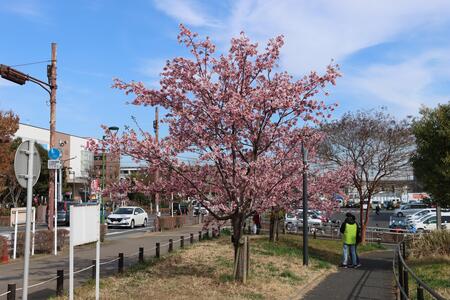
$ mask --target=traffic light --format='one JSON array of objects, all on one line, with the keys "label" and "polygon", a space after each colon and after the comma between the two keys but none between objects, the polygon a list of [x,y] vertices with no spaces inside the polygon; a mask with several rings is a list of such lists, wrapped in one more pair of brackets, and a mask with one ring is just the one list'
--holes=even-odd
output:
[{"label": "traffic light", "polygon": [[0,73],[1,77],[7,80],[11,81],[20,85],[24,85],[28,79],[28,77],[29,76],[10,67],[0,64]]}]

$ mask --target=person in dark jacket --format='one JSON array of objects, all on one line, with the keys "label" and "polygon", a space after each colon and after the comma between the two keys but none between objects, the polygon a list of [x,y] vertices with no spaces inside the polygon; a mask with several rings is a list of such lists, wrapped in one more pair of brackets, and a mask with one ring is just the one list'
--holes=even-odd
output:
[{"label": "person in dark jacket", "polygon": [[[347,213],[345,221],[341,224],[340,231],[342,233],[343,241],[343,257],[341,267],[353,267],[358,265],[356,254],[357,234],[358,236],[359,227],[355,219],[356,219],[351,213]],[[349,266],[348,261],[349,249],[350,250],[351,262]]]}]

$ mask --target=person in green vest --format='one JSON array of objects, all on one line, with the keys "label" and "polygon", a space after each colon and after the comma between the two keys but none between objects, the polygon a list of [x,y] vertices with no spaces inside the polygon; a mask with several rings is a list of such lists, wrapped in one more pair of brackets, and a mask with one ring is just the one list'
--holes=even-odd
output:
[{"label": "person in green vest", "polygon": [[[356,250],[357,238],[359,230],[360,230],[358,225],[355,220],[356,219],[351,213],[347,213],[345,221],[341,224],[340,231],[342,233],[343,241],[343,257],[341,267],[356,267],[358,264],[356,254]],[[348,264],[349,250],[350,251],[351,263],[352,264]]]}]

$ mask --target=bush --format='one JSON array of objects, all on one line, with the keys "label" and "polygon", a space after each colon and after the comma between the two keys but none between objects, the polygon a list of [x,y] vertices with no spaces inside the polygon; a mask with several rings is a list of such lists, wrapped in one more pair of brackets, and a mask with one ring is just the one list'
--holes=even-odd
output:
[{"label": "bush", "polygon": [[[52,253],[54,250],[54,232],[49,230],[42,230],[36,231],[35,238],[35,254],[43,253],[46,254]],[[62,250],[67,243],[68,239],[69,231],[63,229],[59,229],[58,232],[58,247],[57,245],[58,250]],[[25,237],[25,232],[18,232],[17,249],[17,255],[22,257],[24,253]]]},{"label": "bush", "polygon": [[419,238],[410,240],[408,244],[408,248],[410,249],[409,255],[416,258],[427,257],[450,256],[450,231],[446,230],[437,230],[430,233],[422,234]]}]

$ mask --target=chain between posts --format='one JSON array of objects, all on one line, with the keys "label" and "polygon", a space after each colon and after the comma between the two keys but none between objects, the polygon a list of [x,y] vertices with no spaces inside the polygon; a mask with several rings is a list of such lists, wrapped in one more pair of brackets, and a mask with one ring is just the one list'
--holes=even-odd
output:
[{"label": "chain between posts", "polygon": [[[59,278],[61,276],[56,276],[45,280],[28,286],[28,288],[34,288],[43,285]],[[86,271],[92,268],[96,268],[94,264],[93,264],[81,269],[74,272],[74,274],[78,274],[82,272]],[[115,262],[121,259],[118,257],[108,261],[100,262],[99,265],[103,265]],[[180,238],[171,242],[174,243],[179,243],[179,241],[181,246],[181,240],[185,241],[186,239],[183,235],[183,238]],[[6,296],[13,292],[9,290],[1,294],[0,293],[0,297]],[[161,244],[160,243],[160,247],[163,247],[168,246],[172,243],[168,242],[167,243]],[[147,249],[147,251],[152,251],[157,249],[159,247],[154,247]],[[132,257],[140,254],[139,250],[138,252],[132,254],[128,257]],[[17,292],[23,290],[23,286],[14,290]],[[202,231],[199,231],[199,237],[200,237],[199,241],[201,241]],[[195,236],[192,232],[189,237],[192,237],[192,242],[194,241],[193,237]],[[62,278],[67,278],[69,274],[65,274]]]}]

